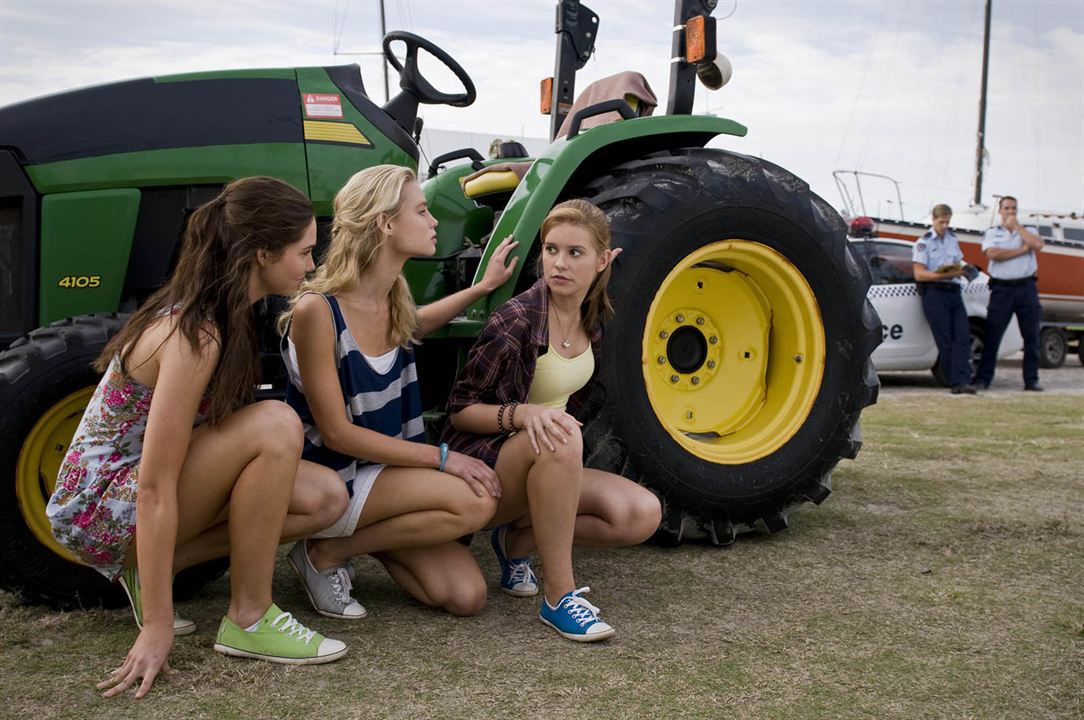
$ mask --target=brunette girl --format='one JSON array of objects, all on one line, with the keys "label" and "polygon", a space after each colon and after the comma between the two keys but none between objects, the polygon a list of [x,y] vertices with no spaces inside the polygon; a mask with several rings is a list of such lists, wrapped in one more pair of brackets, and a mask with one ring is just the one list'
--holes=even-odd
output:
[{"label": "brunette girl", "polygon": [[193,631],[195,625],[174,615],[171,591],[173,574],[187,566],[229,553],[231,599],[216,636],[215,651],[283,663],[323,663],[342,657],[347,646],[308,629],[271,601],[271,580],[279,538],[305,536],[328,525],[344,508],[346,497],[335,475],[312,463],[299,463],[303,430],[294,412],[282,402],[251,402],[260,371],[252,305],[267,294],[289,295],[312,268],[315,227],[310,201],[293,187],[273,178],[247,178],[228,184],[214,200],[194,211],[187,226],[175,271],[165,285],[151,296],[108,344],[95,366],[105,374],[89,403],[64,460],[47,512],[57,539],[82,561],[124,585],[141,631],[123,663],[97,686],[111,697],[140,682],[136,698],[145,696],[159,672],[169,671],[168,656],[174,635]]}]

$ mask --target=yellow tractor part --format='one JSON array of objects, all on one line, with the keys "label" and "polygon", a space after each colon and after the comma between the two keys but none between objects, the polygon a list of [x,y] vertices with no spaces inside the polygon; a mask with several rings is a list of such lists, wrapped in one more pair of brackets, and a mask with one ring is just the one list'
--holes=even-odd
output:
[{"label": "yellow tractor part", "polygon": [[37,540],[56,554],[72,562],[79,563],[69,550],[56,541],[45,513],[46,506],[55,486],[59,470],[78,424],[95,388],[91,386],[72,393],[45,411],[31,429],[24,442],[17,461],[15,483],[17,502],[24,521]]},{"label": "yellow tractor part", "polygon": [[706,245],[683,258],[663,280],[647,313],[642,342],[642,370],[650,404],[663,427],[683,448],[707,462],[730,465],[749,463],[770,455],[789,441],[804,424],[818,395],[825,365],[825,339],[819,304],[801,272],[785,256],[761,243],[746,240],[728,239]]}]

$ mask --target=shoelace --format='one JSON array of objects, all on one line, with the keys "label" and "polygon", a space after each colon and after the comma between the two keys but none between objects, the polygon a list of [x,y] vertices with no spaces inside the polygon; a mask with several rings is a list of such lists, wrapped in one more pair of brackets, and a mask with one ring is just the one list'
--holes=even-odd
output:
[{"label": "shoelace", "polygon": [[582,627],[590,623],[598,621],[599,608],[593,605],[580,595],[590,591],[589,586],[574,590],[572,594],[564,599],[563,603],[569,615]]},{"label": "shoelace", "polygon": [[510,584],[514,586],[521,584],[536,584],[536,577],[531,568],[529,559],[521,562],[509,562],[509,574]]},{"label": "shoelace", "polygon": [[[310,642],[317,631],[309,629],[294,618],[290,612],[283,612],[272,621],[271,625],[281,632],[286,634],[295,636],[298,640],[306,644]],[[279,626],[280,621],[284,622]]]},{"label": "shoelace", "polygon": [[352,584],[348,570],[344,567],[338,567],[329,577],[333,594],[338,601],[344,604],[348,604],[354,601],[351,594],[352,588]]}]

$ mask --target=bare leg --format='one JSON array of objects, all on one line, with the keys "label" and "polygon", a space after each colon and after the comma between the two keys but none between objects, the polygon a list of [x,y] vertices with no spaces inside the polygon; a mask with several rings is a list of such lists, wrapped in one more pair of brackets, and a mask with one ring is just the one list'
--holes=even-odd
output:
[{"label": "bare leg", "polygon": [[496,504],[491,496],[477,497],[466,483],[458,478],[435,470],[412,468],[387,468],[378,475],[362,510],[357,529],[352,535],[341,538],[310,540],[307,546],[310,560],[315,568],[321,571],[342,563],[352,556],[394,550],[439,545],[481,528],[495,512]]},{"label": "bare leg", "polygon": [[480,611],[486,602],[486,587],[484,578],[469,549],[457,542],[447,542],[438,545],[376,553],[375,557],[383,564],[391,577],[409,594],[420,602],[429,606],[441,608],[454,615],[463,616],[473,615]]},{"label": "bare leg", "polygon": [[[642,543],[656,531],[661,521],[661,507],[658,498],[648,489],[624,477],[593,469],[584,469],[583,483],[575,526],[574,545],[599,547],[621,547]],[[514,522],[505,535],[505,546],[510,557],[525,557],[535,550],[533,531],[528,517]]]},{"label": "bare leg", "polygon": [[534,537],[545,574],[544,588],[546,598],[553,606],[564,595],[576,588],[571,559],[572,544],[578,504],[583,484],[582,439],[578,432],[554,451],[545,450],[535,455],[526,433],[518,433],[503,444],[495,469],[502,484],[502,496],[498,501],[497,511],[490,524],[498,525],[513,521],[529,512]]},{"label": "bare leg", "polygon": [[[302,460],[298,467],[280,542],[288,542],[313,535],[334,523],[346,510],[348,497],[344,483],[337,473],[326,467]],[[229,512],[227,507],[216,518],[213,525],[204,532],[182,545],[178,545],[175,555],[174,568],[175,573],[198,564],[229,555],[229,533],[227,523]]]},{"label": "bare leg", "polygon": [[214,525],[228,505],[228,530],[231,564],[231,598],[228,617],[241,627],[247,627],[259,619],[271,604],[271,583],[276,551],[297,471],[302,442],[302,427],[296,415],[284,402],[266,401],[245,407],[233,414],[218,429],[203,425],[194,432],[178,482],[178,547],[182,547]]}]

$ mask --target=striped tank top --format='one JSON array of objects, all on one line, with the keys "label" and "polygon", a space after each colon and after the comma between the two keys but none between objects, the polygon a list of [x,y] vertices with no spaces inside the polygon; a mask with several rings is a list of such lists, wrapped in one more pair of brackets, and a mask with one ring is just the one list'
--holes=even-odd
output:
[{"label": "striped tank top", "polygon": [[[400,347],[396,349],[394,361],[386,372],[379,372],[370,365],[348,328],[336,298],[325,294],[333,319],[336,336],[335,355],[346,415],[353,424],[394,438],[417,442],[425,442],[420,393],[413,351]],[[367,460],[344,455],[324,446],[323,440],[305,396],[298,368],[295,349],[286,329],[283,340],[282,353],[289,377],[285,401],[296,411],[303,423],[305,431],[303,458],[335,469],[346,483],[349,494],[353,495],[353,482],[359,467],[370,464]]]}]

